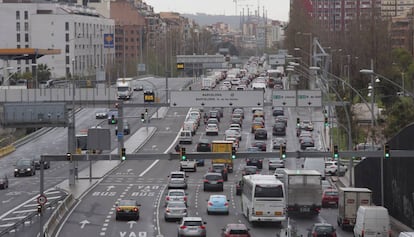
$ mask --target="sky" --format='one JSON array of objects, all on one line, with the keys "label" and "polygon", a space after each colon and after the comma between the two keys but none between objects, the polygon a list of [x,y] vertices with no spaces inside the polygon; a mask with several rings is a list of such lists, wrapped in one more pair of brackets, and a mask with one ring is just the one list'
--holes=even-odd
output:
[{"label": "sky", "polygon": [[290,0],[142,0],[149,5],[154,7],[154,12],[165,12],[171,11],[181,13],[191,13],[189,14],[202,13],[216,15],[236,15],[236,6],[235,1],[237,1],[237,11],[239,16],[244,7],[246,16],[248,7],[253,14],[258,8],[258,4],[260,7],[260,15],[263,15],[263,7],[267,13],[268,18],[275,20],[288,21]]}]

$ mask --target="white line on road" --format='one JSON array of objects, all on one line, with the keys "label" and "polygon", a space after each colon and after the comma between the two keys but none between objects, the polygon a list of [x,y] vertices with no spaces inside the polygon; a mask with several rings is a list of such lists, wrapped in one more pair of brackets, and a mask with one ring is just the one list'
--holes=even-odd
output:
[{"label": "white line on road", "polygon": [[159,162],[158,158],[157,160],[156,160],[148,167],[146,167],[148,168],[144,170],[139,176],[140,177],[144,176],[149,170]]}]

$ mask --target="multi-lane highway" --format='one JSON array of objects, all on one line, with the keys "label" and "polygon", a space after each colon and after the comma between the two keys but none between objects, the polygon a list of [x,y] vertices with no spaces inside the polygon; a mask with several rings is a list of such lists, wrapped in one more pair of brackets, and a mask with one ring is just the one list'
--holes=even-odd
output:
[{"label": "multi-lane highway", "polygon": [[[163,214],[167,177],[170,172],[179,170],[179,160],[146,160],[144,161],[128,161],[124,162],[84,196],[70,213],[58,232],[59,236],[177,236],[177,222],[165,222]],[[210,162],[206,160],[206,166],[198,168],[196,173],[189,173],[189,183],[187,191],[189,202],[189,216],[202,216],[207,223],[207,230],[208,236],[220,236],[221,230],[227,223],[244,223],[250,227],[253,236],[276,236],[281,227],[271,224],[251,226],[240,212],[240,197],[235,195],[235,182],[241,178],[241,170],[246,163],[240,156],[235,161],[235,172],[229,175],[229,180],[225,182],[224,191],[230,201],[230,216],[207,215],[206,210],[207,200],[210,195],[218,192],[203,192],[202,187],[202,177],[210,166]],[[171,152],[176,142],[177,135],[186,116],[189,108],[170,108],[163,120],[151,120],[151,126],[157,127],[156,132],[140,150],[139,153],[156,153]],[[8,175],[12,177],[13,163],[17,158],[40,154],[61,154],[66,152],[67,132],[65,128],[55,128],[30,143],[18,148],[17,151],[0,161],[1,168],[11,170]],[[313,120],[315,128],[313,134],[317,147],[324,147],[322,116],[321,109],[301,108],[286,108],[284,112],[289,118],[286,137],[288,151],[299,150],[299,145],[295,130],[297,117]],[[38,175],[32,177],[10,178],[10,189],[0,191],[1,200],[10,200],[0,207],[0,211],[5,214],[14,207],[18,206],[37,194],[39,189],[39,180]],[[122,198],[133,198],[138,200],[141,205],[141,216],[139,221],[115,221],[115,203]],[[323,209],[319,216],[311,218],[291,218],[291,223],[298,229],[299,233],[305,235],[309,226],[313,223],[323,221],[335,224],[337,209]],[[193,144],[185,146],[188,152],[195,151],[196,143],[202,138],[207,138],[211,141],[223,139],[224,132],[229,126],[231,108],[226,108],[220,124],[220,132],[218,136],[205,136],[205,125],[201,125],[193,139]],[[51,188],[68,177],[68,165],[65,161],[60,163],[54,162],[45,174],[46,181],[45,188]],[[78,131],[98,124],[102,121],[95,120],[95,108],[86,108],[81,110],[76,115]],[[239,150],[244,151],[253,144],[254,136],[250,132],[252,112],[247,107],[243,124],[242,139]],[[126,116],[138,118],[129,120],[132,134],[145,124],[140,123],[138,116],[145,108],[129,108],[125,110]],[[272,150],[272,126],[274,121],[271,108],[265,108],[265,122],[268,133],[267,150]],[[33,236],[33,232],[37,227],[35,222],[28,227],[19,229],[20,236]],[[288,168],[300,168],[304,161],[300,159],[289,159],[285,162]],[[177,89],[187,82],[183,79],[170,79],[170,88]],[[164,79],[152,80],[162,94]],[[141,101],[143,96],[139,92],[134,95],[133,101]],[[271,101],[271,90],[267,89],[265,93],[266,100]],[[270,174],[266,161],[261,174]],[[338,236],[349,236],[352,234],[338,230]],[[112,144],[116,145],[116,136],[113,136]],[[88,165],[80,163],[80,168],[84,168]],[[108,126],[105,119],[101,126]],[[193,89],[198,87],[194,84]]]}]

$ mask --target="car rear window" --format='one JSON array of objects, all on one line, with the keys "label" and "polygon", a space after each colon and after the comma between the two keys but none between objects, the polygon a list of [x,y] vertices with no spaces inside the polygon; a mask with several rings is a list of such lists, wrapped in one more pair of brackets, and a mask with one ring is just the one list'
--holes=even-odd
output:
[{"label": "car rear window", "polygon": [[135,206],[136,204],[134,200],[122,200],[119,202],[119,206]]},{"label": "car rear window", "polygon": [[182,174],[171,174],[171,178],[184,178],[184,175]]},{"label": "car rear window", "polygon": [[315,231],[318,233],[326,233],[333,232],[333,227],[331,226],[319,226],[315,228]]},{"label": "car rear window", "polygon": [[325,195],[328,196],[338,196],[338,192],[334,191],[328,191],[330,192],[325,192]]},{"label": "car rear window", "polygon": [[220,180],[221,178],[221,176],[217,175],[207,175],[206,178],[208,180]]},{"label": "car rear window", "polygon": [[234,230],[230,230],[229,233],[230,234],[248,234],[248,231],[247,230],[243,230],[238,229]]},{"label": "car rear window", "polygon": [[184,224],[184,226],[202,226],[202,222],[200,221],[185,221]]}]

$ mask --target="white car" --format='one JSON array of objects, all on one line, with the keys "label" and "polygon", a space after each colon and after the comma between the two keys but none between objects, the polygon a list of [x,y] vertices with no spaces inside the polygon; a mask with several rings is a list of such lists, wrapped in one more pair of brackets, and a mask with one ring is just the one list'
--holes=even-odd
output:
[{"label": "white car", "polygon": [[232,85],[230,81],[226,80],[224,82],[223,80],[223,85],[230,89]]},{"label": "white car", "polygon": [[[335,175],[337,173],[338,169],[338,162],[336,161],[325,161],[325,172],[326,174]],[[347,170],[347,166],[341,164],[339,169],[340,173],[345,173]]]},{"label": "white car", "polygon": [[231,82],[230,80],[231,85],[240,85],[240,78],[236,78],[238,77],[234,78],[231,78]]},{"label": "white car", "polygon": [[262,82],[253,82],[252,85],[252,89],[255,90],[265,90],[266,86],[266,84]]},{"label": "white car", "polygon": [[207,124],[205,132],[206,132],[206,135],[218,135],[219,131],[217,124]]},{"label": "white car", "polygon": [[231,129],[229,129],[225,131],[225,139],[230,138],[235,138],[240,141],[241,141],[241,133],[239,131]]}]

